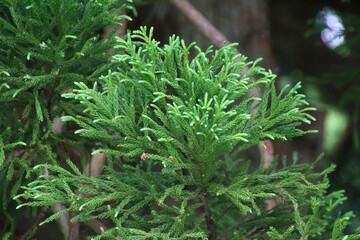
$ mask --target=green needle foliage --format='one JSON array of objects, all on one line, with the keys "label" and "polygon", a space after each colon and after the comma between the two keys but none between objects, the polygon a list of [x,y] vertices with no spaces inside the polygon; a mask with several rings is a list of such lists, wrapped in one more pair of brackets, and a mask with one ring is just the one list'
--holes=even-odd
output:
[{"label": "green needle foliage", "polygon": [[[214,52],[211,47],[203,53],[194,43],[188,46],[177,37],[171,37],[168,44],[162,46],[152,38],[152,29],[143,28],[119,39],[115,50],[121,53],[113,57],[117,70],[111,70],[90,87],[86,82],[75,82],[77,88],[70,93],[63,94],[64,100],[77,101],[85,111],[81,114],[66,115],[61,120],[76,123],[80,128],[75,133],[98,144],[98,150],[92,153],[105,152],[108,160],[102,176],[90,177],[69,160],[67,169],[52,163],[38,165],[32,171],[40,175],[38,179],[30,183],[17,198],[25,201],[18,207],[27,206],[33,207],[50,206],[59,202],[68,207],[47,218],[43,223],[50,222],[66,212],[74,212],[78,214],[70,221],[111,218],[113,225],[92,239],[360,239],[359,235],[344,236],[343,232],[352,213],[334,216],[333,209],[344,200],[342,191],[325,196],[329,184],[326,175],[333,170],[334,166],[320,173],[311,173],[318,160],[311,164],[296,164],[296,155],[290,164],[284,159],[282,167],[278,169],[276,160],[266,169],[261,163],[256,170],[250,170],[250,163],[237,155],[248,148],[265,140],[284,140],[307,133],[297,128],[302,122],[309,123],[313,119],[308,112],[313,108],[302,108],[307,103],[297,91],[300,84],[291,89],[285,88],[278,94],[274,88],[275,75],[256,65],[258,61],[247,63],[245,57],[237,54],[234,45],[228,45]],[[263,99],[249,94],[253,88],[264,89]],[[275,207],[268,209],[268,201],[274,201]],[[190,59],[190,53],[196,56]]]},{"label": "green needle foliage", "polygon": [[54,131],[53,125],[55,120],[65,114],[80,112],[82,107],[60,97],[62,93],[72,88],[75,80],[90,84],[112,67],[108,60],[111,54],[107,52],[114,47],[116,41],[108,36],[119,33],[115,26],[107,36],[101,36],[104,26],[119,24],[124,17],[118,14],[130,5],[126,4],[117,7],[119,1],[99,0],[48,0],[44,1],[14,0],[0,0],[0,183],[0,219],[5,221],[0,234],[1,239],[10,238],[16,226],[18,213],[15,209],[17,204],[12,199],[18,192],[21,185],[26,185],[32,177],[29,172],[32,167],[41,163],[49,163],[56,164],[62,155],[68,155],[65,146],[71,148],[84,146],[86,141],[80,140],[70,132],[63,133]]}]

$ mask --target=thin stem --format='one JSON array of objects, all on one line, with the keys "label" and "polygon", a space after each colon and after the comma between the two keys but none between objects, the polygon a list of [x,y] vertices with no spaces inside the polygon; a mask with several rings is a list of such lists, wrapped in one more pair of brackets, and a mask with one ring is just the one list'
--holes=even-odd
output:
[{"label": "thin stem", "polygon": [[90,219],[85,222],[85,224],[89,227],[97,234],[101,234],[102,232],[101,228],[102,229],[104,230],[102,231],[106,231],[108,230],[108,226],[107,228],[106,225],[99,220],[97,219]]},{"label": "thin stem", "polygon": [[211,240],[216,240],[216,226],[215,222],[212,217],[212,214],[209,207],[207,198],[209,194],[205,191],[204,191],[200,193],[199,198],[200,198],[203,205],[203,209],[205,213],[205,218],[207,226],[209,233],[208,239]]},{"label": "thin stem", "polygon": [[210,40],[212,44],[214,44],[217,48],[221,48],[224,46],[224,42],[228,43],[227,44],[231,43],[222,32],[215,28],[213,24],[203,15],[190,3],[186,0],[168,0],[179,9],[190,22],[194,24],[197,29]]},{"label": "thin stem", "polygon": [[62,70],[62,67],[60,67],[57,74],[54,79],[52,87],[48,95],[49,97],[47,105],[47,110],[49,114],[50,115],[52,104],[52,98],[55,92],[55,89],[59,82],[59,77]]}]

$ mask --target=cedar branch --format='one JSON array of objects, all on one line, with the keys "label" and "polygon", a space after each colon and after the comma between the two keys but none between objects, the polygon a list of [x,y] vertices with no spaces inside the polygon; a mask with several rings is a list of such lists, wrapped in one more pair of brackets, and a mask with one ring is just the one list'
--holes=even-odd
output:
[{"label": "cedar branch", "polygon": [[[222,32],[221,32],[201,13],[190,3],[186,0],[169,0],[169,2],[179,9],[190,22],[208,39],[209,39],[212,44],[218,48],[222,48],[224,45],[224,43],[229,44],[231,43]],[[266,167],[270,165],[273,159],[273,143],[270,141],[264,141],[258,148],[262,157],[263,157],[265,162],[264,167]],[[249,96],[253,95],[256,96],[262,96],[259,90],[253,87],[248,93]],[[244,68],[244,74],[250,69],[248,67]],[[253,111],[256,112],[256,109]]]}]

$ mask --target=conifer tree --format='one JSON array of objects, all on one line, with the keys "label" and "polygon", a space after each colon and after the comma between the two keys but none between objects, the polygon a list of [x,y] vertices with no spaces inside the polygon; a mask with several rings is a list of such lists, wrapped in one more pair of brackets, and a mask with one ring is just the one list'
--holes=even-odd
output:
[{"label": "conifer tree", "polygon": [[[57,203],[65,204],[67,208],[47,218],[43,223],[50,222],[66,212],[73,212],[77,214],[72,220],[111,219],[113,226],[91,239],[351,239],[360,239],[359,234],[349,235],[342,234],[352,213],[333,215],[334,208],[344,200],[342,191],[326,195],[329,184],[326,175],[335,168],[332,166],[321,173],[312,173],[317,160],[312,164],[297,164],[295,154],[292,161],[283,159],[282,166],[277,168],[277,160],[265,169],[261,163],[256,170],[250,170],[250,163],[238,155],[253,145],[265,140],[285,140],[308,133],[297,128],[302,122],[309,123],[313,119],[309,113],[313,109],[308,107],[303,95],[297,92],[301,85],[284,88],[278,93],[274,88],[275,74],[256,65],[258,61],[248,62],[244,56],[236,54],[234,45],[227,45],[214,52],[211,47],[204,52],[193,43],[188,46],[178,37],[170,37],[169,42],[162,47],[152,36],[152,30],[141,29],[118,39],[116,50],[121,53],[113,56],[113,64],[117,66],[93,83],[77,80],[73,92],[63,94],[63,101],[68,101],[83,109],[82,113],[68,112],[61,120],[79,125],[75,133],[82,139],[96,142],[97,150],[92,153],[104,152],[108,158],[103,175],[92,177],[68,158],[68,169],[53,162],[40,163],[29,172],[40,177],[23,188],[24,192],[14,199],[24,202],[18,206],[47,207]],[[252,88],[264,88],[262,99],[247,95]],[[275,207],[269,209],[266,200],[275,200]],[[249,71],[243,71],[247,65]]]},{"label": "conifer tree", "polygon": [[[119,24],[124,17],[118,14],[130,4],[120,4],[116,1],[102,0],[53,0],[49,1],[1,0],[0,5],[0,184],[0,218],[4,224],[1,228],[0,239],[10,239],[17,223],[18,213],[15,209],[17,203],[11,199],[19,192],[20,186],[25,185],[36,176],[29,173],[32,167],[41,163],[58,164],[59,159],[67,158],[70,148],[76,148],[79,152],[85,146],[91,146],[90,142],[77,138],[71,131],[59,132],[54,132],[54,121],[64,114],[73,114],[81,112],[81,106],[71,101],[61,98],[61,93],[74,87],[73,81],[81,81],[87,84],[93,83],[100,75],[111,68],[108,51],[113,48],[115,40],[109,36],[101,37],[102,30],[105,26]],[[84,163],[85,157],[80,154],[77,159]],[[113,28],[109,35],[117,33],[117,28]]]}]

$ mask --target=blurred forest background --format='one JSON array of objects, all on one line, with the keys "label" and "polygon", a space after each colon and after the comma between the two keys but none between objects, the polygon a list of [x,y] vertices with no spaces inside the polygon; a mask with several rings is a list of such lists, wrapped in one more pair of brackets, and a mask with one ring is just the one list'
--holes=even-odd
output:
[{"label": "blurred forest background", "polygon": [[[311,134],[290,141],[274,143],[274,154],[291,156],[294,151],[298,152],[299,162],[312,162],[324,151],[325,156],[319,167],[319,171],[333,163],[337,165],[336,171],[330,175],[331,190],[345,189],[348,200],[340,211],[344,212],[352,210],[358,216],[353,219],[353,228],[360,227],[360,149],[359,136],[360,92],[360,1],[336,0],[316,0],[310,1],[286,0],[194,0],[189,2],[223,34],[231,42],[239,42],[238,51],[252,60],[262,57],[261,66],[270,69],[278,75],[277,85],[281,88],[288,84],[293,85],[299,81],[303,83],[302,90],[310,104],[318,109],[313,115],[318,120],[310,126],[304,124],[303,128],[315,129],[320,131],[316,134]],[[203,29],[198,29],[193,22],[188,20],[190,13],[178,7],[185,1],[170,0],[138,2],[137,11],[137,16],[133,16],[133,21],[128,23],[127,29],[136,29],[140,26],[154,26],[155,37],[163,43],[168,42],[168,37],[174,34],[181,36],[188,44],[194,41],[204,50],[217,41],[217,36],[209,37],[202,34]],[[259,159],[255,148],[247,158]]]}]

